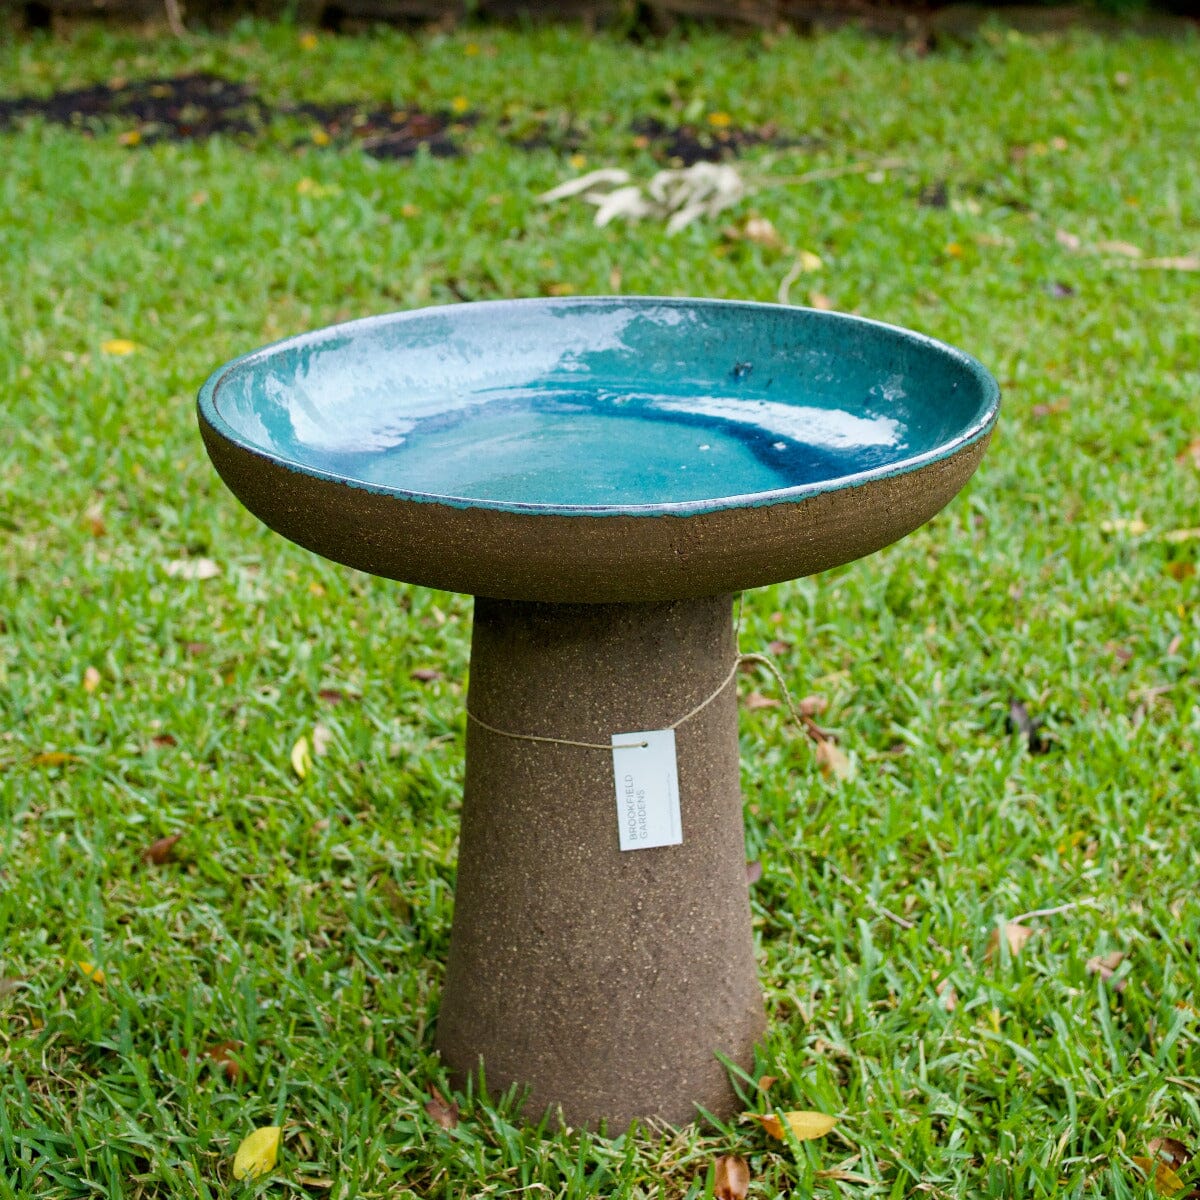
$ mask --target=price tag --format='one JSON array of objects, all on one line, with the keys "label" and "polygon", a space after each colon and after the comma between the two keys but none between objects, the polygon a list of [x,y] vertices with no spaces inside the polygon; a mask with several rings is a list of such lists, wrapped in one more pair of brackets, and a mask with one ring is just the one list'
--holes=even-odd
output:
[{"label": "price tag", "polygon": [[682,836],[674,729],[612,734],[613,759],[619,828],[620,850],[625,851],[681,844]]}]

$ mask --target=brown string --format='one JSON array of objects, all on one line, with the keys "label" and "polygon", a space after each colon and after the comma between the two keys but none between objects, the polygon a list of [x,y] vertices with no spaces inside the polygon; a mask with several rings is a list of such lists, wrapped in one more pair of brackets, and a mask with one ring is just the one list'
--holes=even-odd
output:
[{"label": "brown string", "polygon": [[[733,681],[741,664],[745,662],[754,662],[765,666],[774,677],[797,725],[803,728],[805,723],[794,703],[787,685],[776,664],[764,654],[739,652],[726,676],[712,693],[679,719],[664,728],[670,730],[677,729],[708,707]],[[644,741],[624,743],[599,743],[549,736],[514,732],[498,728],[484,721],[467,708],[466,713],[469,720],[495,735],[516,740],[608,751],[627,748],[645,748],[649,743]],[[742,614],[742,599],[739,594],[735,627],[735,646],[739,645]]]}]

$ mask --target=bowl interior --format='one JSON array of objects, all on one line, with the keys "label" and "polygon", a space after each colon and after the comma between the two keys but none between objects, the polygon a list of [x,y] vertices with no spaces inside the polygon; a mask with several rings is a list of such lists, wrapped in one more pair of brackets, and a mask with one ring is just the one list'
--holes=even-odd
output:
[{"label": "bowl interior", "polygon": [[212,377],[201,396],[203,414],[218,432],[256,452],[307,473],[405,497],[512,510],[629,512],[674,511],[773,503],[921,466],[985,434],[995,416],[999,393],[989,374],[968,355],[921,335],[842,314],[737,302],[598,298],[482,303],[370,318],[286,341],[239,359]]}]

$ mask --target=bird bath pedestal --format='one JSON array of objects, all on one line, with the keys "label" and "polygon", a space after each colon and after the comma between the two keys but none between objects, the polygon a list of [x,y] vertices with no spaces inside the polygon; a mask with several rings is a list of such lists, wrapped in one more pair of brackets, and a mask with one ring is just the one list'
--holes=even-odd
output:
[{"label": "bird bath pedestal", "polygon": [[[844,315],[748,303],[662,299],[584,298],[483,303],[373,317],[298,337],[239,358],[213,374],[200,393],[200,425],[209,454],[229,488],[268,526],[320,555],[373,574],[475,596],[463,806],[455,916],[436,1042],[457,1081],[485,1066],[489,1088],[527,1087],[526,1113],[559,1112],[567,1124],[623,1128],[636,1117],[686,1123],[701,1109],[728,1116],[736,1100],[720,1055],[746,1068],[765,1023],[751,940],[739,779],[732,596],[741,590],[819,572],[882,548],[929,520],[962,486],[980,461],[998,410],[998,391],[988,372],[963,352],[911,332]],[[675,768],[662,746],[674,738]]]}]

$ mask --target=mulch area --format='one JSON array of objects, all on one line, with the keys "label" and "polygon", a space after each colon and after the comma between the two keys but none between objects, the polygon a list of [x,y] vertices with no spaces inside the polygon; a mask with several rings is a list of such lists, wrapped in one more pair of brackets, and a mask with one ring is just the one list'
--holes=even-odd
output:
[{"label": "mulch area", "polygon": [[[304,123],[309,130],[295,145],[313,148],[356,147],[379,159],[406,159],[423,150],[436,157],[452,157],[464,153],[463,134],[480,119],[476,112],[384,107],[370,101],[268,105],[250,85],[205,72],[133,81],[122,79],[59,92],[47,97],[0,97],[0,130],[37,118],[79,131],[85,137],[112,136],[129,146],[165,141],[192,141],[220,135],[248,141],[261,136],[276,118]],[[788,136],[772,124],[757,128],[738,127],[724,118],[706,127],[688,123],[673,125],[649,116],[635,119],[629,129],[632,147],[648,149],[659,161],[676,166],[729,159],[748,148],[757,146],[792,147],[813,144],[810,138]],[[526,150],[545,148],[573,155],[584,148],[587,133],[546,113],[530,121],[500,123],[501,137]]]}]

